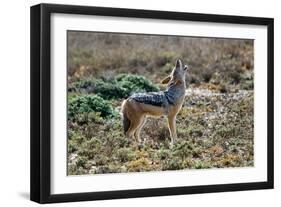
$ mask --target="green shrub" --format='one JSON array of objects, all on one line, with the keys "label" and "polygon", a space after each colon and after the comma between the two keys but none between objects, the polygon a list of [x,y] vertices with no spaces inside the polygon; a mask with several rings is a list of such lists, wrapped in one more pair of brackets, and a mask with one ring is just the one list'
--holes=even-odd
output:
[{"label": "green shrub", "polygon": [[85,79],[77,81],[70,83],[69,82],[68,88],[68,92],[92,92],[94,88],[94,82],[90,79]]},{"label": "green shrub", "polygon": [[226,126],[228,127],[222,126],[216,131],[216,135],[220,135],[219,136],[224,138],[229,137],[235,136],[238,132],[238,129],[234,128],[236,127],[230,126]]},{"label": "green shrub", "polygon": [[202,125],[198,124],[193,124],[195,125],[190,125],[187,130],[187,132],[188,134],[196,137],[200,137],[202,136],[204,131],[204,127]]},{"label": "green shrub", "polygon": [[115,81],[109,82],[104,82],[101,80],[96,80],[96,87],[94,92],[98,95],[105,99],[112,99],[123,98],[127,96],[128,94],[128,92]]},{"label": "green shrub", "polygon": [[94,163],[99,166],[101,165],[105,165],[109,162],[110,158],[109,157],[102,154],[96,154],[93,158]]},{"label": "green shrub", "polygon": [[172,157],[170,150],[161,148],[161,149],[157,151],[156,156],[158,158],[161,160],[164,160],[169,158]]},{"label": "green shrub", "polygon": [[184,158],[185,158],[192,155],[192,152],[194,148],[194,146],[191,142],[187,141],[183,141],[176,143],[176,144],[173,149],[173,156]]},{"label": "green shrub", "polygon": [[76,114],[75,117],[75,121],[80,125],[88,124],[90,123],[101,124],[105,121],[104,120],[101,116],[101,113],[99,112],[90,112],[88,113]]},{"label": "green shrub", "polygon": [[83,167],[84,167],[87,162],[87,157],[81,156],[79,156],[77,160],[76,166],[78,167],[76,168]]},{"label": "green shrub", "polygon": [[184,169],[185,167],[183,160],[177,157],[173,158],[175,159],[169,159],[164,161],[162,168],[162,170],[177,170]]},{"label": "green shrub", "polygon": [[116,155],[119,161],[120,160],[122,162],[132,161],[135,157],[134,151],[130,148],[121,148],[116,151]]},{"label": "green shrub", "polygon": [[254,88],[254,84],[253,80],[247,80],[243,82],[241,86],[242,89],[247,90],[253,90]]},{"label": "green shrub", "polygon": [[77,81],[69,85],[68,90],[70,92],[89,93],[94,93],[105,99],[111,99],[122,98],[127,96],[127,91],[123,88],[114,80],[107,82],[102,81],[104,80],[92,78],[88,78],[88,79]]},{"label": "green shrub", "polygon": [[127,74],[120,74],[114,80],[105,81],[101,79],[89,78],[84,80],[80,80],[69,84],[68,89],[69,93],[70,92],[89,93],[93,93],[107,100],[111,99],[126,98],[134,92],[142,92],[159,91],[159,88],[153,84],[147,79],[143,76]]},{"label": "green shrub", "polygon": [[233,72],[230,72],[231,83],[234,84],[239,84],[242,78],[240,73],[236,71],[231,71]]},{"label": "green shrub", "polygon": [[77,151],[78,147],[76,143],[74,141],[70,140],[68,142],[68,150],[67,148],[68,152],[68,153],[72,153],[76,151]]},{"label": "green shrub", "polygon": [[100,112],[100,116],[103,117],[110,117],[114,116],[116,112],[113,109],[109,103],[99,96],[97,95],[81,95],[74,97],[70,98],[68,105],[68,115],[70,119],[75,117],[78,113],[79,114],[94,112]]},{"label": "green shrub", "polygon": [[[118,132],[119,136],[115,136],[114,138],[116,143],[118,147],[128,147],[130,144],[130,139],[126,139],[128,138],[124,136],[123,131],[120,133],[120,129]],[[117,134],[116,132],[115,134]]]},{"label": "green shrub", "polygon": [[211,168],[212,167],[210,163],[205,161],[203,161],[199,160],[195,162],[195,169],[202,169]]},{"label": "green shrub", "polygon": [[146,92],[159,91],[159,88],[156,86],[150,81],[144,77],[143,76],[128,74],[121,74],[116,77],[116,81],[120,84],[120,86],[126,90],[128,95],[134,92]]},{"label": "green shrub", "polygon": [[93,138],[93,139],[86,141],[82,143],[80,149],[78,151],[78,155],[81,156],[86,157],[88,159],[93,159],[97,156],[101,154],[100,153],[102,150],[102,144],[100,140],[96,138]]}]

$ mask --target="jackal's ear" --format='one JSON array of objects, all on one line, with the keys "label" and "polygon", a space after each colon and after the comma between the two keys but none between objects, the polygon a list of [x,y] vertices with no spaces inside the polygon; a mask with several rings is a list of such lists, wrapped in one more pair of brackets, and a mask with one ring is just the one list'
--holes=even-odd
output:
[{"label": "jackal's ear", "polygon": [[166,84],[171,80],[171,76],[168,76],[161,81],[162,84]]}]

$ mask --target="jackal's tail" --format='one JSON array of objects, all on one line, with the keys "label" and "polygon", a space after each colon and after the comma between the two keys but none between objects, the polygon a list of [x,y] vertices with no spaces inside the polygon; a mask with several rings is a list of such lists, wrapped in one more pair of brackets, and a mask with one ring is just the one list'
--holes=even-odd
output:
[{"label": "jackal's tail", "polygon": [[130,126],[130,121],[127,115],[126,110],[126,99],[122,104],[121,110],[122,114],[121,114],[122,116],[123,124],[124,134],[125,132],[125,135],[128,130]]},{"label": "jackal's tail", "polygon": [[124,134],[125,132],[125,135],[128,130],[130,126],[130,121],[126,115],[127,114],[123,114],[123,122]]}]

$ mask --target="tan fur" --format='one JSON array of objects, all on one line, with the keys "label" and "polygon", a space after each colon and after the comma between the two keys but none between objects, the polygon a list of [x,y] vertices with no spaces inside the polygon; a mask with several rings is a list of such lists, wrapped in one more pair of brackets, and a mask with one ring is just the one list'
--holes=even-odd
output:
[{"label": "tan fur", "polygon": [[[143,126],[146,120],[146,116],[151,116],[158,117],[163,115],[167,117],[168,121],[168,126],[170,134],[171,140],[171,145],[173,145],[174,139],[177,139],[176,126],[176,116],[180,110],[184,101],[184,96],[178,100],[175,105],[170,105],[166,107],[150,105],[150,104],[141,103],[129,98],[122,103],[121,112],[122,110],[123,115],[127,117],[130,121],[130,126],[126,134],[127,137],[135,137],[136,141],[140,141],[140,133]],[[170,75],[161,81],[166,84],[172,82],[173,80],[176,85],[179,80],[177,78]]]}]

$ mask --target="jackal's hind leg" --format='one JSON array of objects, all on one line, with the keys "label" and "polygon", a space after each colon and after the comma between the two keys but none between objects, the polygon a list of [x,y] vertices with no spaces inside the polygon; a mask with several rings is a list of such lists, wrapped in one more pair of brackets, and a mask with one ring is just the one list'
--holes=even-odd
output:
[{"label": "jackal's hind leg", "polygon": [[136,130],[134,134],[135,138],[138,142],[141,142],[140,134],[143,127],[146,121],[146,118],[144,117],[140,118],[142,119],[140,124]]},{"label": "jackal's hind leg", "polygon": [[143,119],[143,117],[139,116],[135,116],[131,121],[130,126],[126,134],[126,135],[128,138],[135,137],[135,133],[138,128],[141,124]]}]

